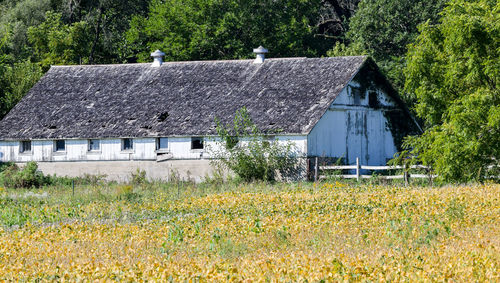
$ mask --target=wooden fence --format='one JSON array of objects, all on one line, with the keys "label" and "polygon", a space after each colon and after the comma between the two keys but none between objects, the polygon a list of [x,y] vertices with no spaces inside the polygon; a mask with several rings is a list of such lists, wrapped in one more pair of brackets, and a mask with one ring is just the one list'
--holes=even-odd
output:
[{"label": "wooden fence", "polygon": [[[342,174],[336,174],[329,175],[336,177],[350,179],[356,179],[359,181],[364,178],[373,178],[373,175],[362,175],[361,170],[381,171],[388,170],[403,170],[402,175],[381,175],[375,177],[382,179],[388,180],[395,179],[404,179],[405,185],[408,185],[410,178],[427,178],[432,185],[432,179],[438,176],[433,175],[429,167],[421,165],[414,165],[408,168],[405,166],[373,166],[361,165],[358,158],[356,158],[356,165],[327,165],[323,166],[319,165],[318,157],[315,157],[314,178],[315,182],[322,179],[329,177],[320,173],[330,170],[355,170],[355,174],[348,175]],[[414,174],[409,172],[409,169],[422,169],[426,170],[427,174]]]}]

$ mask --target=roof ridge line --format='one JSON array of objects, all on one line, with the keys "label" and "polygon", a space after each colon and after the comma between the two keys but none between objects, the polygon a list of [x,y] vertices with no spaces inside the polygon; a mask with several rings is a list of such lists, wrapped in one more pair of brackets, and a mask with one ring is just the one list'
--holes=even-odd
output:
[{"label": "roof ridge line", "polygon": [[[110,66],[114,67],[123,66],[130,66],[149,65],[153,64],[149,62],[145,62],[143,63],[132,63],[110,64],[91,64],[87,65],[83,64],[67,65],[52,65],[49,67],[54,68],[80,67],[101,67]],[[205,60],[183,61],[164,61],[162,65],[179,64],[205,63],[218,62],[253,62],[255,59],[226,59],[222,60]],[[358,57],[369,57],[366,55],[358,55],[354,56],[346,56],[324,57],[290,57],[270,58],[266,58],[266,61],[295,60],[314,59],[328,59],[335,58]]]}]

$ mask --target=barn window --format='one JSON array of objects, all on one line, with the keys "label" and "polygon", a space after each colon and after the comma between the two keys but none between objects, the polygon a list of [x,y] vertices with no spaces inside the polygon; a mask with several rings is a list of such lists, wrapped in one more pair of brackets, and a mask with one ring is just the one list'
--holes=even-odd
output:
[{"label": "barn window", "polygon": [[21,141],[20,144],[20,152],[23,153],[27,153],[31,152],[31,141]]},{"label": "barn window", "polygon": [[192,137],[191,140],[191,149],[203,149],[204,147],[204,141],[202,137]]},{"label": "barn window", "polygon": [[95,139],[91,139],[89,140],[88,141],[88,151],[99,151],[100,149],[100,140]]},{"label": "barn window", "polygon": [[58,152],[62,152],[65,151],[65,140],[57,140],[55,141],[54,142],[54,151]]},{"label": "barn window", "polygon": [[122,139],[122,150],[125,151],[129,150],[133,150],[133,139],[131,138],[126,138]]},{"label": "barn window", "polygon": [[351,87],[351,92],[353,99],[353,104],[356,105],[360,105],[361,103],[362,93],[363,95],[361,88]]},{"label": "barn window", "polygon": [[369,93],[369,106],[376,109],[379,108],[380,104],[377,95],[377,93],[372,91],[372,92]]},{"label": "barn window", "polygon": [[156,143],[156,149],[159,150],[167,150],[168,148],[168,138],[164,137],[159,137],[161,138],[157,138]]}]

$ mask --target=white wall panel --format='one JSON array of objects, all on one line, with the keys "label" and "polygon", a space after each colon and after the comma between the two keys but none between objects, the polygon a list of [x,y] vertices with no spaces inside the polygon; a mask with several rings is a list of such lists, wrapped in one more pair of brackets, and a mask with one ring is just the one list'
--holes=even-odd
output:
[{"label": "white wall panel", "polygon": [[[88,151],[88,140],[84,139],[74,140],[66,140],[65,151],[61,152],[54,152],[54,141],[50,140],[38,140],[32,141],[32,153],[19,153],[19,141],[0,141],[0,160],[5,162],[9,161],[16,162],[23,162],[34,161],[41,162],[86,161],[147,160],[157,160],[157,155],[168,154],[168,158],[162,159],[206,159],[211,157],[211,152],[218,150],[218,144],[215,137],[205,138],[205,144],[204,149],[191,149],[191,137],[168,137],[168,149],[162,151],[157,153],[156,148],[156,138],[137,138],[133,139],[133,150],[122,151],[122,139],[104,139],[100,140],[100,150],[96,151]],[[276,136],[276,140],[283,143],[288,140],[295,144],[299,154],[303,154],[307,148],[306,144],[307,140],[306,136]]]},{"label": "white wall panel", "polygon": [[[388,120],[384,117],[384,112],[396,105],[393,99],[380,90],[372,90],[360,95],[359,91],[357,92],[358,96],[356,99],[354,89],[360,87],[357,83],[351,82],[339,95],[329,109],[315,126],[308,136],[307,151],[309,156],[321,156],[338,158],[345,157],[348,164],[355,164],[357,156],[363,165],[385,165],[387,160],[392,157],[396,150],[393,137],[388,125]],[[375,109],[369,106],[369,98],[370,92],[376,93],[379,107]]]}]

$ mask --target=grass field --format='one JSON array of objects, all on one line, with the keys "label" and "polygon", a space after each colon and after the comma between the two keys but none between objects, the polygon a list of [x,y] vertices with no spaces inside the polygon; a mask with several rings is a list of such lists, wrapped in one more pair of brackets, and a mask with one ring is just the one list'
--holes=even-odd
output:
[{"label": "grass field", "polygon": [[360,281],[500,281],[500,185],[477,185],[434,188],[417,187],[409,188],[364,185],[354,186],[333,182],[317,184],[262,184],[210,186],[178,185],[148,185],[136,187],[115,185],[77,187],[74,197],[70,188],[51,188],[36,190],[0,190],[0,280],[23,280],[104,279],[121,280],[226,281],[328,281],[337,280]]}]

